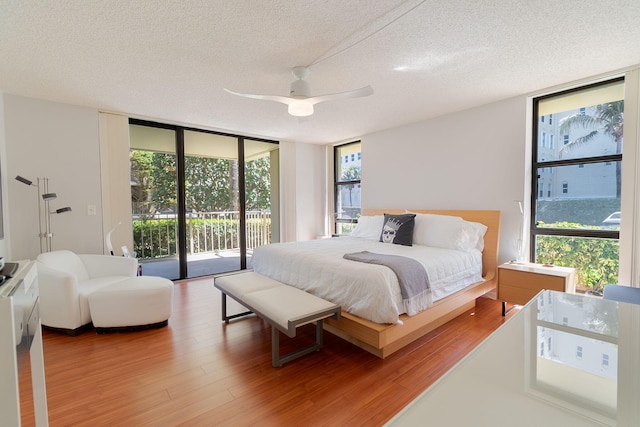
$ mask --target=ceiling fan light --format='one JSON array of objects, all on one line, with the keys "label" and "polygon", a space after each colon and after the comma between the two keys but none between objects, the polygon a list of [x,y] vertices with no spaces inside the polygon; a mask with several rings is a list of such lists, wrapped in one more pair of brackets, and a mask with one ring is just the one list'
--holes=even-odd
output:
[{"label": "ceiling fan light", "polygon": [[288,112],[290,115],[302,117],[312,115],[314,111],[313,105],[305,100],[297,100],[289,103],[288,108]]}]

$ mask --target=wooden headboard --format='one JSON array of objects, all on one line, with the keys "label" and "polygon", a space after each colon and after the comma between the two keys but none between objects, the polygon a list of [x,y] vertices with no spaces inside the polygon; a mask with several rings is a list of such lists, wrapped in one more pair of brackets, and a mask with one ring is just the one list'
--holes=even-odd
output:
[{"label": "wooden headboard", "polygon": [[488,227],[487,231],[484,237],[484,250],[482,255],[483,263],[483,271],[482,275],[485,280],[491,280],[495,278],[497,274],[498,256],[500,229],[501,211],[495,210],[446,210],[400,209],[363,209],[363,215],[380,215],[385,213],[394,214],[401,214],[409,211],[413,213],[425,213],[443,215],[458,216],[468,221],[477,222],[484,224]]}]

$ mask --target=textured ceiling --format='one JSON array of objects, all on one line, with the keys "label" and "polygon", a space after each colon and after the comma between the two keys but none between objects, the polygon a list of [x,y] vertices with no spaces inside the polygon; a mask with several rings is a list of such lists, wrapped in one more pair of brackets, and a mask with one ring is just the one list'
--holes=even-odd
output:
[{"label": "textured ceiling", "polygon": [[[384,129],[464,109],[640,63],[640,1],[636,0],[534,0],[427,1],[375,0],[197,0],[58,0],[54,1],[0,0],[0,88],[2,92],[92,107],[135,116],[276,139],[316,143],[336,142]],[[285,104],[235,97],[222,89],[263,94],[288,95],[292,66],[311,65],[310,85],[313,95],[345,91],[371,84],[375,93],[371,97],[333,101],[316,105],[314,116],[303,118],[288,116]]]}]

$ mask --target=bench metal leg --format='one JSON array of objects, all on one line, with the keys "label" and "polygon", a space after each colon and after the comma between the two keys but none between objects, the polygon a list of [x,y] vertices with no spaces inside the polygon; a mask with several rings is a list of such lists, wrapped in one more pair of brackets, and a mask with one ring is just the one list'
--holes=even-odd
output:
[{"label": "bench metal leg", "polygon": [[316,322],[316,342],[299,350],[280,356],[279,341],[279,330],[274,326],[272,326],[272,367],[281,367],[283,364],[315,351],[319,351],[323,344],[323,319],[321,319]]},{"label": "bench metal leg", "polygon": [[236,314],[229,316],[227,314],[227,294],[223,293],[222,294],[222,299],[221,297],[222,305],[222,319],[225,323],[229,323],[230,320],[236,318],[248,315],[253,313],[252,311],[248,311],[237,314]]},{"label": "bench metal leg", "polygon": [[321,319],[316,322],[316,344],[320,347],[318,348],[322,347],[323,343],[323,319]]}]

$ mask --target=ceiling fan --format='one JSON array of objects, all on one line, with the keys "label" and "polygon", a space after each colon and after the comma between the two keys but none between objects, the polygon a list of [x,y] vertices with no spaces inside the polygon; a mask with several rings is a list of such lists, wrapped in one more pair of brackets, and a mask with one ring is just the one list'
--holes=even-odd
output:
[{"label": "ceiling fan", "polygon": [[280,102],[288,105],[288,113],[294,116],[308,116],[313,114],[314,110],[314,104],[331,100],[369,96],[374,93],[370,85],[355,90],[331,94],[315,96],[311,96],[308,82],[304,80],[310,74],[309,67],[299,66],[293,68],[292,72],[295,78],[290,87],[290,96],[268,95],[250,94],[237,92],[224,88],[225,91],[232,94],[249,98]]}]

